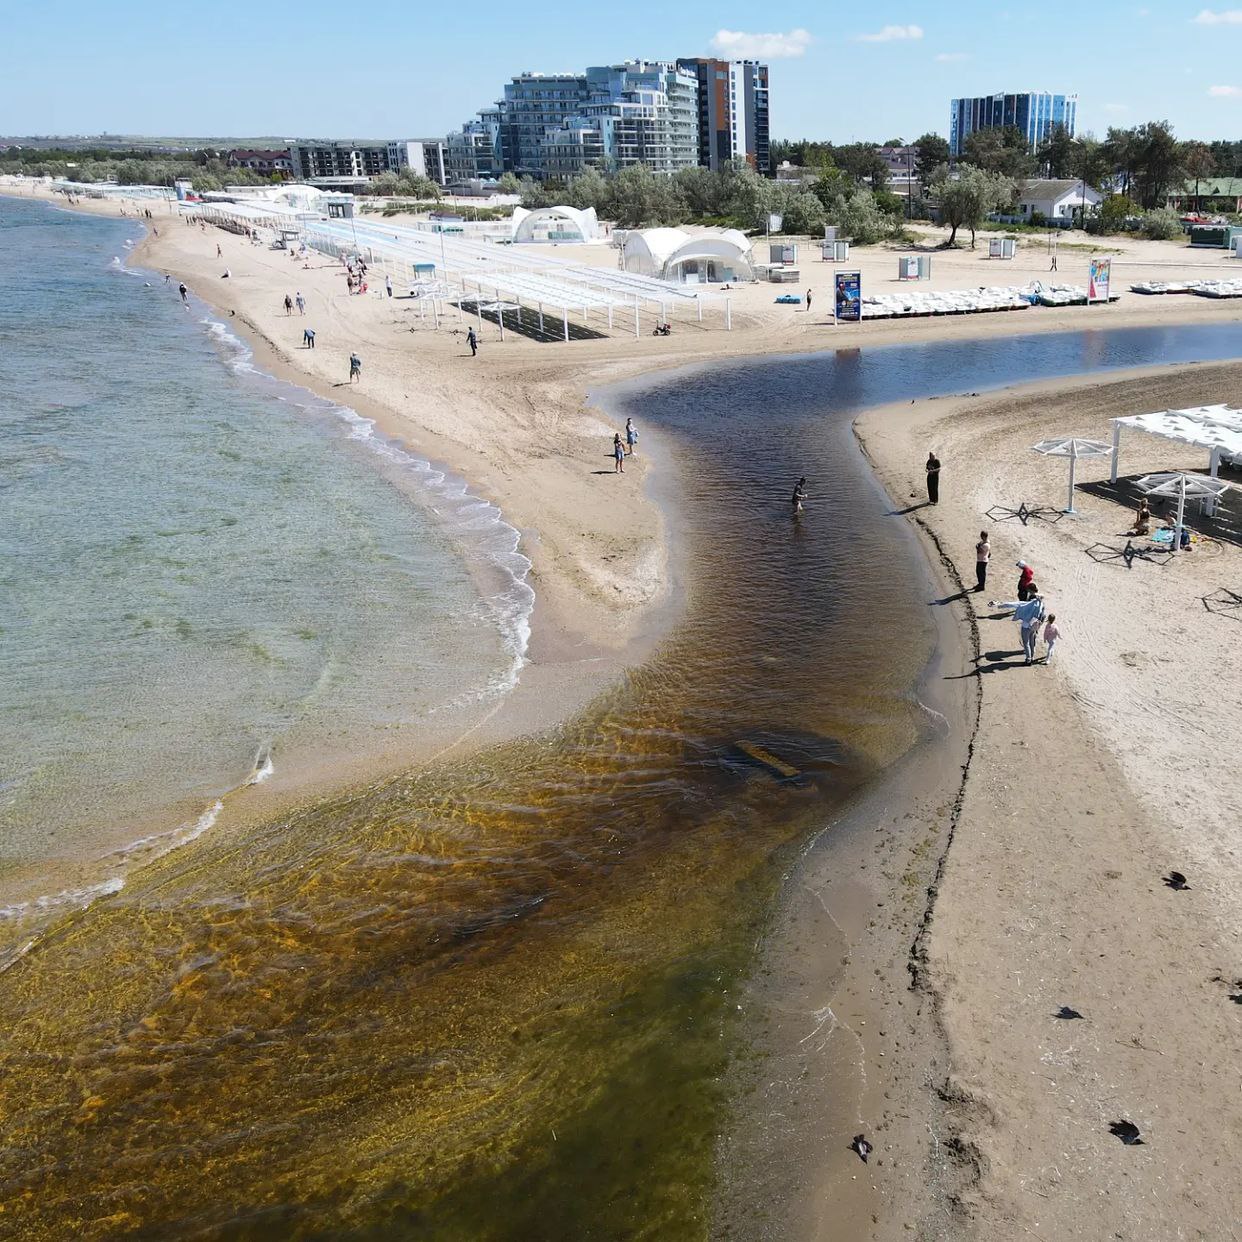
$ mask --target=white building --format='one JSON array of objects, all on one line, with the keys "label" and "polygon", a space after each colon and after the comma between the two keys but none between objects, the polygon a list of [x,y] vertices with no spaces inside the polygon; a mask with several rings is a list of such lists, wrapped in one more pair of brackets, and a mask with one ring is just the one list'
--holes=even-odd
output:
[{"label": "white building", "polygon": [[1028,181],[1019,193],[1017,217],[1020,222],[1029,222],[1040,217],[1047,221],[1070,222],[1082,211],[1084,204],[1089,212],[1104,201],[1101,194],[1080,180],[1064,179],[1041,180]]}]

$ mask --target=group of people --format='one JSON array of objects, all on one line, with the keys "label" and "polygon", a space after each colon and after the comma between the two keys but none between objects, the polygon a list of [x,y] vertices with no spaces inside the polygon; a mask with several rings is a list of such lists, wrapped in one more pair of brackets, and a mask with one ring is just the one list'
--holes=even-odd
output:
[{"label": "group of people", "polygon": [[302,294],[298,290],[292,298],[287,293],[284,298],[284,308],[287,315],[291,315],[296,306],[299,315],[305,315],[305,302]]},{"label": "group of people", "polygon": [[344,262],[347,272],[347,290],[349,294],[365,294],[368,288],[366,280],[367,266],[360,256],[356,258],[346,258]]},{"label": "group of people", "polygon": [[[1050,663],[1060,634],[1054,613],[1046,612],[1044,600],[1035,579],[1033,567],[1024,559],[1015,562],[1019,573],[1016,589],[1016,599],[1011,601],[988,600],[989,607],[1012,609],[1013,618],[1019,626],[1025,664],[1030,665],[1036,661],[1038,643],[1041,636],[1045,645],[1043,663]],[[992,552],[988,531],[980,530],[975,549],[976,594],[985,591]],[[941,463],[932,450],[926,462],[928,503],[938,504]],[[795,514],[800,510],[800,493],[804,488],[805,480],[801,480],[794,494]]]},{"label": "group of people", "polygon": [[627,418],[625,426],[623,442],[621,433],[614,433],[613,447],[614,467],[614,473],[624,473],[624,462],[627,455],[633,455],[638,437],[638,433],[631,418]]}]

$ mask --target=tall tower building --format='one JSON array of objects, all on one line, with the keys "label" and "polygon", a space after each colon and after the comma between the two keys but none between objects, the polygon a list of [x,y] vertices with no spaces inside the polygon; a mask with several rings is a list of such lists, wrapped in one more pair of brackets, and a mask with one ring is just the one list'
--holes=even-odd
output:
[{"label": "tall tower building", "polygon": [[686,58],[677,61],[680,66],[694,73],[698,80],[699,140],[699,164],[716,170],[734,158],[743,158],[762,175],[771,174],[768,66],[753,60],[726,61],[707,58]]},{"label": "tall tower building", "polygon": [[1029,92],[955,99],[951,101],[949,140],[951,153],[955,157],[962,155],[966,140],[971,133],[987,128],[1013,126],[1023,132],[1032,151],[1036,150],[1056,125],[1063,125],[1071,137],[1075,135],[1078,95],[1064,95],[1041,92]]}]

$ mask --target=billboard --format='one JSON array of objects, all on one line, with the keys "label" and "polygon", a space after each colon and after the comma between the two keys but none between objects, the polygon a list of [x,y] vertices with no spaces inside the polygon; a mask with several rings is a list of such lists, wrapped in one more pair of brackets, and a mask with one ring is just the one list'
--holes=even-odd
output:
[{"label": "billboard", "polygon": [[1090,262],[1088,290],[1088,302],[1108,302],[1110,291],[1111,260],[1107,258],[1092,258]]},{"label": "billboard", "polygon": [[861,318],[861,273],[857,271],[834,273],[834,319],[841,322],[859,322]]}]

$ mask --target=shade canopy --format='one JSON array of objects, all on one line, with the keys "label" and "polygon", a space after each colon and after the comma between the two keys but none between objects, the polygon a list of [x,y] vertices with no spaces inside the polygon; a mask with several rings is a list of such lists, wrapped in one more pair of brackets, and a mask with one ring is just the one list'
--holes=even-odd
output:
[{"label": "shade canopy", "polygon": [[1033,450],[1045,455],[1077,458],[1111,455],[1111,444],[1101,441],[1075,437],[1044,440],[1033,446]]},{"label": "shade canopy", "polygon": [[1223,404],[1165,410],[1113,419],[1113,456],[1110,479],[1116,483],[1119,467],[1121,428],[1137,430],[1208,450],[1210,454],[1210,472],[1215,475],[1220,459],[1242,463],[1242,409]]},{"label": "shade canopy", "polygon": [[1144,476],[1137,481],[1137,485],[1149,495],[1157,495],[1195,500],[1215,500],[1234,485],[1229,481],[1202,475],[1177,472],[1167,472]]},{"label": "shade canopy", "polygon": [[1046,439],[1032,446],[1033,451],[1049,456],[1058,456],[1068,458],[1070,463],[1067,507],[1064,511],[1068,514],[1075,514],[1074,504],[1075,464],[1079,458],[1104,456],[1112,454],[1112,445],[1099,441],[1076,437]]}]

